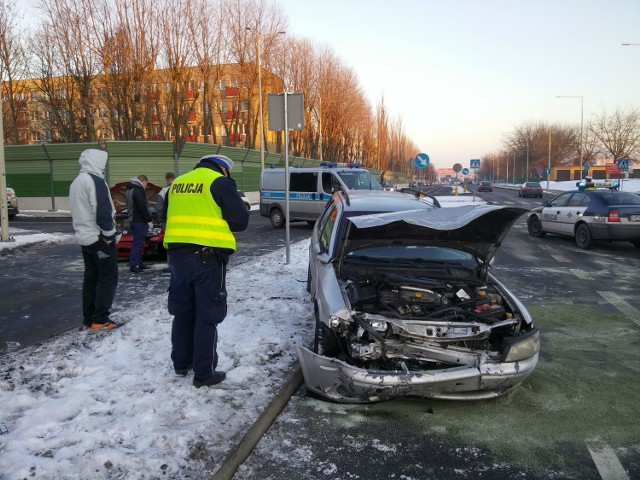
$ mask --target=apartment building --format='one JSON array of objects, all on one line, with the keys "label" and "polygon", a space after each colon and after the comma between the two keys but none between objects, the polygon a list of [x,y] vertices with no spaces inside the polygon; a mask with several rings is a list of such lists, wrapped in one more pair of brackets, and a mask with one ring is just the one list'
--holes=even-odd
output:
[{"label": "apartment building", "polygon": [[[24,144],[105,141],[110,140],[160,140],[216,143],[230,146],[259,148],[260,135],[258,131],[259,99],[256,65],[252,63],[215,65],[208,68],[194,67],[179,69],[156,69],[146,72],[113,74],[108,73],[80,79],[71,77],[33,78],[11,82],[2,82],[2,100],[5,144]],[[262,93],[264,99],[268,93],[283,91],[283,80],[272,73],[262,70]],[[275,142],[275,133],[265,129],[266,144]]]}]

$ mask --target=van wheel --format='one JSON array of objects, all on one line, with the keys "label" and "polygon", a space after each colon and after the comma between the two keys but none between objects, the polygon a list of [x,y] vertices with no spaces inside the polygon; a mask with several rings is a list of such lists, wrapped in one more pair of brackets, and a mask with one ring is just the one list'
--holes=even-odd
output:
[{"label": "van wheel", "polygon": [[271,211],[270,216],[270,220],[273,227],[277,228],[281,228],[283,227],[285,223],[285,219],[283,214],[281,210],[277,208],[275,208]]}]

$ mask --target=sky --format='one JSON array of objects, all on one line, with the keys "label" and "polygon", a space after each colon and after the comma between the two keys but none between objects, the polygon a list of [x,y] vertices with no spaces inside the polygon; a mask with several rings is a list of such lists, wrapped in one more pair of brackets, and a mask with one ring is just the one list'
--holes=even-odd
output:
[{"label": "sky", "polygon": [[[379,0],[325,0],[321,2],[294,0],[276,0],[289,18],[288,33],[331,47],[347,66],[355,71],[373,107],[383,98],[392,117],[401,116],[406,134],[430,159],[437,168],[451,168],[455,162],[469,167],[469,160],[500,151],[505,136],[522,124],[543,122],[580,126],[582,103],[585,125],[594,114],[613,113],[616,108],[640,108],[640,46],[621,46],[622,43],[640,43],[640,1],[633,0],[405,0],[396,3]],[[560,98],[556,96],[580,96],[584,98]]]},{"label": "sky", "polygon": [[[640,107],[640,0],[404,0],[395,3],[381,0],[266,0],[280,6],[288,21],[287,33],[310,40],[322,47],[330,46],[346,66],[354,70],[373,109],[383,97],[391,118],[401,118],[406,134],[437,168],[450,168],[457,162],[469,168],[469,161],[500,150],[505,137],[524,124],[545,123],[580,126],[582,109],[585,126],[594,115]],[[35,5],[36,0],[22,0],[27,8]],[[576,96],[581,98],[556,98],[559,96]],[[622,43],[639,44],[625,47]]]}]

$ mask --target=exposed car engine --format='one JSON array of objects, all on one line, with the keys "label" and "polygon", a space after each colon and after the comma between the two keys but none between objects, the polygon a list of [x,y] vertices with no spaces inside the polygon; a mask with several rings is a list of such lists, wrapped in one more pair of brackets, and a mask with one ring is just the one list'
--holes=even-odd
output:
[{"label": "exposed car engine", "polygon": [[370,281],[345,280],[344,289],[352,309],[352,323],[344,323],[334,330],[341,333],[341,343],[348,357],[357,363],[384,362],[384,368],[412,369],[410,361],[418,368],[425,368],[426,363],[434,368],[449,364],[469,364],[477,361],[477,350],[498,355],[503,336],[519,332],[522,320],[505,302],[502,294],[489,282],[475,285],[471,282],[453,282],[437,279],[395,274],[387,274]]}]

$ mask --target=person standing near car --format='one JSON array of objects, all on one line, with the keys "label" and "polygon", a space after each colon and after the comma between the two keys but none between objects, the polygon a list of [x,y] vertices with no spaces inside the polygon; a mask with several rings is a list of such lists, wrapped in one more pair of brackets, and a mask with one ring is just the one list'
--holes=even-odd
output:
[{"label": "person standing near car", "polygon": [[112,329],[119,326],[109,317],[118,282],[115,214],[115,210],[104,175],[108,154],[100,149],[87,149],[82,152],[79,158],[80,172],[70,186],[69,203],[73,226],[76,238],[81,247],[84,264],[82,295],[83,326],[93,329]]},{"label": "person standing near car", "polygon": [[142,252],[149,226],[149,224],[152,220],[148,205],[148,200],[145,191],[148,181],[146,175],[140,175],[137,177],[133,177],[127,187],[126,200],[129,224],[133,235],[133,242],[130,250],[129,261],[130,271],[133,273],[138,273],[150,267],[142,263]]},{"label": "person standing near car", "polygon": [[227,314],[226,268],[229,257],[236,249],[236,241],[232,232],[245,230],[248,226],[249,212],[238,193],[235,182],[229,174],[235,163],[224,155],[213,154],[202,157],[193,170],[176,178],[172,184],[165,201],[167,216],[164,244],[168,251],[171,275],[168,298],[168,312],[174,316],[171,336],[172,346],[171,357],[176,375],[185,376],[192,367],[194,372],[193,384],[196,388],[218,384],[226,378],[226,372],[216,371],[218,361],[217,348],[217,325],[223,321]]}]

